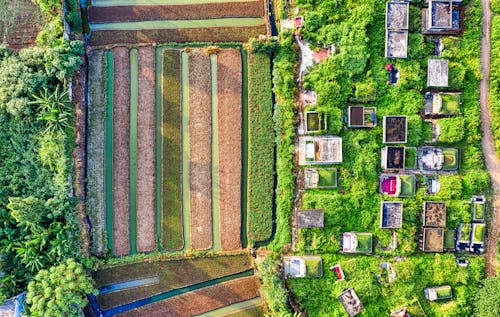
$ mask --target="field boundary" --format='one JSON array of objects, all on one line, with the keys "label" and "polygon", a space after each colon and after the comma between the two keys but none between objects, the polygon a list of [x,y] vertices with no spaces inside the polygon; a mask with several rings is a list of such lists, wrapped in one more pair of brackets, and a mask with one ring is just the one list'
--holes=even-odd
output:
[{"label": "field boundary", "polygon": [[243,27],[260,26],[265,24],[264,18],[219,18],[217,19],[183,20],[166,20],[146,21],[124,22],[96,23],[89,23],[91,31],[97,31],[136,30],[174,29],[208,28],[213,27]]},{"label": "field boundary", "polygon": [[106,132],[105,151],[105,206],[106,218],[107,244],[109,249],[113,251],[113,221],[114,223],[113,214],[113,92],[114,88],[113,84],[114,70],[114,60],[112,52],[112,51],[106,51],[106,59],[105,59],[107,75],[106,82],[106,117],[105,128]]},{"label": "field boundary", "polygon": [[248,130],[248,60],[247,52],[240,48],[242,63],[242,139],[242,159],[241,182],[241,232],[240,237],[243,248],[246,248],[248,243],[247,230],[248,184],[248,138],[249,140]]},{"label": "field boundary", "polygon": [[163,100],[162,96],[163,78],[162,72],[163,70],[163,49],[157,47],[155,50],[155,75],[156,79],[155,86],[155,124],[156,128],[155,135],[157,140],[155,144],[156,174],[155,184],[156,200],[156,237],[158,250],[163,250],[162,236],[163,232],[162,225],[162,205],[163,201],[162,196],[162,164],[163,160],[162,155],[162,135],[161,131],[162,121],[162,106]]},{"label": "field boundary", "polygon": [[137,253],[137,173],[137,126],[138,104],[138,50],[134,48],[130,50],[130,109],[130,180],[129,184],[130,188],[129,216],[130,226],[130,253],[132,254]]},{"label": "field boundary", "polygon": [[218,72],[217,63],[217,54],[210,54],[211,74],[211,107],[212,123],[211,127],[212,131],[212,160],[211,158],[212,172],[211,178],[212,184],[212,231],[213,251],[221,251],[220,222],[220,201],[219,178],[219,164],[218,131],[218,93],[217,70]]},{"label": "field boundary", "polygon": [[191,246],[190,224],[191,220],[190,209],[189,175],[189,67],[188,60],[189,58],[187,53],[183,51],[181,59],[182,67],[182,96],[181,100],[182,104],[182,176],[182,206],[183,222],[184,244],[183,251],[188,251]]}]

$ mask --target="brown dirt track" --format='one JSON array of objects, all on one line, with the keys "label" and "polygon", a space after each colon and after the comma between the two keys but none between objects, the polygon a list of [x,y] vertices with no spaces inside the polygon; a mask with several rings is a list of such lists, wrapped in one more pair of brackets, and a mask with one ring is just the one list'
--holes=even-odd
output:
[{"label": "brown dirt track", "polygon": [[251,299],[259,296],[258,290],[259,286],[256,276],[250,276],[233,280],[187,293],[129,311],[117,316],[127,317],[148,316],[152,317],[156,316],[161,317],[165,316],[174,317],[193,316],[239,302]]},{"label": "brown dirt track", "polygon": [[113,223],[113,253],[118,256],[127,255],[130,250],[129,223],[129,163],[130,159],[129,155],[130,149],[129,143],[130,115],[130,64],[129,49],[125,47],[117,47],[112,50],[114,59],[113,124],[113,204],[114,208]]},{"label": "brown dirt track", "polygon": [[138,127],[137,176],[137,248],[138,252],[149,252],[155,250],[155,145],[155,48],[152,46],[138,48],[138,110],[137,123]]},{"label": "brown dirt track", "polygon": [[207,249],[212,247],[212,208],[211,165],[211,77],[210,58],[199,49],[194,49],[189,56],[189,153],[189,180],[190,202],[191,224],[191,244],[193,249]]},{"label": "brown dirt track", "polygon": [[160,20],[188,20],[237,17],[264,17],[264,5],[262,1],[249,1],[247,2],[215,3],[209,3],[182,5],[157,5],[153,6],[149,5],[124,6],[104,7],[96,7],[92,6],[88,8],[88,20],[93,23],[114,22],[149,21]]},{"label": "brown dirt track", "polygon": [[242,74],[241,55],[239,50],[235,49],[225,49],[217,54],[218,90],[218,136],[219,158],[219,174],[221,246],[222,250],[233,250],[241,248],[240,236],[241,224],[241,176],[241,124],[242,106],[241,102],[242,90]]},{"label": "brown dirt track", "polygon": [[139,44],[143,43],[147,44],[173,42],[181,43],[188,42],[245,42],[251,37],[257,37],[261,34],[266,34],[266,27],[263,23],[261,26],[243,27],[221,27],[199,28],[171,29],[162,29],[122,31],[107,30],[101,31],[93,31],[89,41],[89,46],[100,46],[124,44]]}]

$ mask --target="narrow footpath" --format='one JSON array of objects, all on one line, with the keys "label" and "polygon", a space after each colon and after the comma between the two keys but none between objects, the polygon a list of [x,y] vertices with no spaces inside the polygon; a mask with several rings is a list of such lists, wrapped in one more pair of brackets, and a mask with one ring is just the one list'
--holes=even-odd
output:
[{"label": "narrow footpath", "polygon": [[490,61],[490,40],[491,18],[490,0],[482,0],[482,26],[481,49],[481,66],[482,78],[480,82],[481,127],[483,135],[482,138],[482,147],[487,169],[490,175],[494,191],[494,201],[492,211],[492,215],[486,245],[486,277],[496,276],[497,271],[497,259],[498,243],[500,224],[500,162],[496,154],[491,127],[491,122],[489,102]]}]

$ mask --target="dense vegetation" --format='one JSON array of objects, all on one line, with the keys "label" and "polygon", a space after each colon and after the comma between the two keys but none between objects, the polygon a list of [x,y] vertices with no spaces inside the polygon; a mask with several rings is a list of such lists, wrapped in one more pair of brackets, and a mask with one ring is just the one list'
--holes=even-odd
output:
[{"label": "dense vegetation", "polygon": [[[71,153],[74,147],[73,118],[73,106],[69,98],[66,81],[81,64],[82,43],[77,41],[70,42],[63,40],[60,2],[38,1],[43,12],[51,12],[46,17],[47,25],[37,38],[38,46],[24,49],[18,52],[10,52],[5,46],[0,49],[0,145],[1,164],[0,169],[0,249],[3,275],[0,292],[0,300],[13,295],[26,288],[28,281],[32,280],[40,271],[74,258],[80,261],[84,260],[80,252],[81,239],[74,211],[75,200],[72,196],[72,160]],[[43,310],[38,310],[39,314],[44,315]]]},{"label": "dense vegetation", "polygon": [[[339,135],[343,138],[343,162],[339,170],[339,190],[307,190],[303,198],[303,209],[322,208],[325,213],[325,227],[321,229],[300,229],[297,247],[300,254],[322,254],[325,268],[340,262],[349,278],[347,284],[338,282],[329,271],[320,279],[296,279],[288,284],[302,308],[306,309],[310,315],[344,314],[336,295],[348,287],[355,287],[369,315],[385,315],[390,311],[405,305],[432,315],[471,315],[472,297],[481,279],[484,263],[482,258],[473,258],[471,266],[465,270],[456,266],[451,254],[424,255],[418,251],[417,244],[421,223],[422,202],[428,200],[447,201],[447,228],[456,228],[460,222],[471,222],[471,209],[466,200],[472,195],[488,192],[489,178],[485,171],[480,144],[478,82],[480,77],[479,56],[481,25],[481,10],[478,0],[467,5],[465,30],[461,36],[443,36],[444,51],[440,57],[450,60],[450,91],[463,91],[460,117],[438,121],[444,131],[437,144],[458,147],[460,151],[460,169],[457,175],[441,176],[441,191],[436,195],[426,195],[423,176],[417,176],[418,189],[415,197],[404,199],[403,228],[395,230],[398,235],[398,248],[393,252],[387,248],[392,241],[392,231],[379,229],[380,202],[389,199],[378,193],[378,175],[380,171],[380,150],[382,146],[382,124],[368,131],[342,128],[342,114],[350,104],[360,102],[377,107],[377,116],[392,115],[408,115],[408,146],[422,146],[430,137],[430,128],[418,114],[424,104],[423,91],[426,87],[427,59],[433,57],[435,44],[421,34],[421,17],[420,4],[410,4],[410,25],[408,59],[392,61],[384,60],[385,27],[385,2],[368,0],[359,2],[345,1],[322,1],[298,0],[305,23],[301,33],[314,46],[335,45],[334,55],[311,69],[304,80],[304,88],[315,90],[319,99],[314,109],[328,115],[328,134]],[[398,280],[394,285],[384,287],[378,284],[375,278],[381,259],[370,257],[352,257],[330,253],[339,251],[339,235],[346,231],[370,231],[376,236],[375,253],[381,257],[400,255],[408,256],[397,263]],[[277,103],[276,109],[287,101],[293,102],[293,79],[283,77],[292,75],[293,65],[282,73],[279,53],[275,63],[274,80]],[[455,296],[451,304],[430,303],[423,298],[422,288],[447,283],[452,285]],[[278,143],[277,169],[278,173],[278,194],[282,190],[280,179],[293,179],[291,155],[293,143],[289,143],[280,157],[280,140],[277,132]],[[387,73],[384,65],[391,61],[400,72],[401,77],[396,85],[387,85]],[[280,221],[280,203],[284,204],[285,215],[290,210],[293,184],[281,200],[277,197],[277,221]],[[293,140],[293,128],[284,130],[280,112],[275,111],[276,126],[284,140]],[[292,47],[289,36],[284,35],[281,44],[281,53]],[[281,246],[288,241],[277,234],[275,244]],[[293,105],[291,107],[287,120],[293,124]]]},{"label": "dense vegetation", "polygon": [[[496,14],[493,15],[491,23],[491,50],[490,63],[491,61],[490,70],[490,111],[492,119],[492,127],[496,150],[498,155],[500,156],[500,2],[497,2],[496,7]],[[493,1],[492,3],[492,9],[495,9]]]},{"label": "dense vegetation", "polygon": [[273,162],[274,158],[272,111],[272,102],[270,68],[270,56],[262,52],[248,55],[248,110],[249,152],[248,161],[248,213],[247,234],[250,242],[263,241],[271,237],[272,229],[272,204],[274,180]]},{"label": "dense vegetation", "polygon": [[482,283],[482,287],[478,291],[475,296],[475,307],[474,316],[478,317],[499,316],[500,314],[500,305],[498,304],[500,300],[500,276],[486,278]]}]

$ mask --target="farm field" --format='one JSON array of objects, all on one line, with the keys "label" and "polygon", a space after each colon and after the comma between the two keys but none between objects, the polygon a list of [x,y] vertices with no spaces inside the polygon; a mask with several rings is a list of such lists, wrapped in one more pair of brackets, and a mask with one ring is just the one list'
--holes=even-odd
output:
[{"label": "farm field", "polygon": [[15,1],[10,1],[5,3],[6,7],[2,7],[8,14],[3,15],[0,20],[0,34],[3,40],[3,43],[8,45],[10,49],[17,50],[35,45],[36,37],[43,27],[44,21],[38,5],[32,1],[26,0],[17,0]]},{"label": "farm field", "polygon": [[[169,4],[172,5],[200,4],[211,3],[224,3],[229,1],[227,0],[93,0],[92,3],[93,6],[117,6],[140,5],[149,5],[153,6]],[[229,2],[246,2],[249,0],[232,0]]]},{"label": "farm field", "polygon": [[[246,204],[242,197],[246,195],[246,187],[242,189],[244,160],[248,157],[243,152],[247,136],[242,134],[247,123],[242,119],[246,90],[243,79],[244,60],[240,48],[191,48],[184,50],[171,46],[128,48],[120,46],[107,50],[94,49],[89,53],[91,83],[89,101],[89,117],[95,119],[90,123],[89,140],[89,164],[92,168],[88,185],[90,219],[94,228],[93,235],[95,254],[106,254],[106,246],[116,256],[155,251],[186,252],[193,250],[229,251],[242,249],[242,239],[246,234]],[[263,166],[257,161],[251,172],[257,173]],[[266,201],[271,202],[271,195],[267,195]],[[252,209],[248,217],[256,212]],[[269,210],[266,215],[271,219]]]},{"label": "farm field", "polygon": [[196,4],[191,3],[183,5],[155,5],[157,6],[145,5],[115,6],[106,7],[102,6],[90,6],[88,9],[88,18],[94,23],[116,22],[119,21],[123,22],[144,21],[175,20],[198,20],[220,18],[262,17],[264,14],[264,5],[262,1],[241,1],[243,2],[222,3],[212,2],[208,3]]}]

